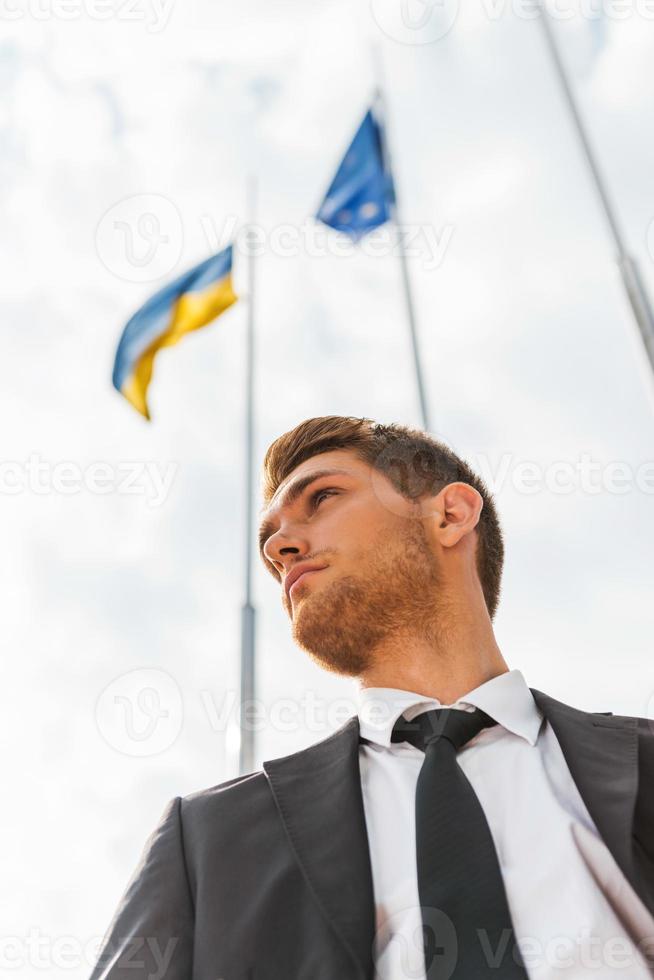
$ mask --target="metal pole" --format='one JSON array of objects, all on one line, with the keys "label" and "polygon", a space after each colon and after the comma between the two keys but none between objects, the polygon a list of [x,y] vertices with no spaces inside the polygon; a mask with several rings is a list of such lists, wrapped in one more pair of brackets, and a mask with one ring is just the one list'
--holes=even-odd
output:
[{"label": "metal pole", "polygon": [[654,318],[648,294],[635,259],[627,254],[618,257],[618,262],[623,280],[641,335],[652,368],[654,371]]},{"label": "metal pole", "polygon": [[382,68],[378,48],[373,46],[373,60],[377,82],[373,108],[380,134],[382,156],[385,171],[390,177],[392,188],[390,207],[391,219],[396,235],[407,318],[409,329],[422,426],[425,431],[431,431],[431,423],[423,375],[412,289],[405,246],[405,230],[401,222],[395,182],[393,174],[392,161],[387,133],[387,115],[382,83]]},{"label": "metal pole", "polygon": [[247,192],[248,228],[246,233],[248,282],[246,347],[246,410],[245,445],[245,596],[242,608],[241,627],[240,721],[239,775],[254,770],[255,743],[253,729],[248,727],[246,723],[248,713],[245,709],[247,703],[254,699],[255,689],[255,609],[252,603],[251,591],[253,532],[253,490],[254,406],[254,297],[255,275],[254,238],[253,226],[255,221],[257,189],[256,178],[249,177]]},{"label": "metal pole", "polygon": [[635,258],[629,255],[619,223],[605,183],[596,160],[587,131],[560,53],[549,15],[542,0],[536,0],[540,13],[539,19],[556,72],[601,202],[604,210],[617,253],[616,259],[627,295],[651,366],[654,372],[654,318],[650,301]]}]

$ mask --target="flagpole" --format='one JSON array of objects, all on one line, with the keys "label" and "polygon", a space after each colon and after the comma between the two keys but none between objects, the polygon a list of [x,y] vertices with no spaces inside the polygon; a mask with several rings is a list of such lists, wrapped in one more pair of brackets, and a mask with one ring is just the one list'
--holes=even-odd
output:
[{"label": "flagpole", "polygon": [[599,168],[582,116],[560,53],[551,21],[543,0],[537,0],[542,30],[587,163],[604,211],[617,254],[616,259],[622,279],[651,367],[654,372],[654,316],[647,291],[635,258],[629,254],[617,217],[604,180]]},{"label": "flagpole", "polygon": [[254,770],[255,747],[254,730],[246,727],[246,719],[249,714],[244,706],[255,698],[255,611],[252,599],[253,499],[254,492],[253,467],[254,433],[254,351],[255,281],[254,228],[257,200],[257,182],[255,176],[250,176],[247,183],[247,218],[248,224],[246,234],[248,282],[247,296],[246,361],[245,476],[245,563],[244,602],[242,607],[241,628],[240,701],[239,775]]},{"label": "flagpole", "polygon": [[397,243],[406,313],[409,329],[422,426],[425,431],[433,431],[430,416],[423,373],[412,288],[406,252],[404,227],[401,220],[387,131],[388,125],[385,99],[381,79],[381,63],[377,48],[373,46],[373,59],[377,77],[376,88],[373,104],[373,112],[376,118],[380,135],[382,156],[385,170],[391,181],[392,191],[390,204],[391,222],[394,227]]}]

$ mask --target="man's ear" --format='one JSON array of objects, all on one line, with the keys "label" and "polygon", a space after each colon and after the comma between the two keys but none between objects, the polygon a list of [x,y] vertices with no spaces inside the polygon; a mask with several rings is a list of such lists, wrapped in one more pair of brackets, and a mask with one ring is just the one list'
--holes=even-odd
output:
[{"label": "man's ear", "polygon": [[420,501],[420,511],[426,530],[434,542],[443,547],[452,547],[472,533],[478,524],[483,506],[483,498],[475,488],[464,482],[453,482],[442,488],[438,494]]}]

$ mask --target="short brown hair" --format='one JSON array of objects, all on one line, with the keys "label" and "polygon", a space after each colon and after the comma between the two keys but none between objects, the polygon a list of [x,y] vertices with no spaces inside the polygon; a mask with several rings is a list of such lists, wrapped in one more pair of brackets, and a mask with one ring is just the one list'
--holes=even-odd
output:
[{"label": "short brown hair", "polygon": [[492,496],[481,478],[447,446],[424,432],[397,424],[383,425],[370,419],[344,416],[322,416],[308,419],[276,439],[268,448],[263,463],[262,486],[264,505],[268,504],[279,486],[299,464],[316,455],[338,449],[351,450],[356,457],[384,474],[391,482],[397,491],[408,499],[416,499],[425,495],[434,495],[449,483],[461,481],[473,486],[484,500],[479,522],[476,557],[478,574],[490,617],[494,617],[500,597],[500,586],[504,557],[504,544],[498,515]]}]

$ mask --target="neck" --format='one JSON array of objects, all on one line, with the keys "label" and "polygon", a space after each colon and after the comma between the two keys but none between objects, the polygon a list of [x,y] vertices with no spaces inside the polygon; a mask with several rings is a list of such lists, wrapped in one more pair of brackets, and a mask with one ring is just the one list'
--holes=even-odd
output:
[{"label": "neck", "polygon": [[492,678],[510,670],[497,644],[486,608],[484,603],[482,608],[467,608],[464,614],[448,616],[446,625],[429,631],[414,632],[409,629],[394,631],[377,646],[371,665],[358,678],[361,687],[387,687],[412,691],[437,699],[444,705],[450,704]]}]

